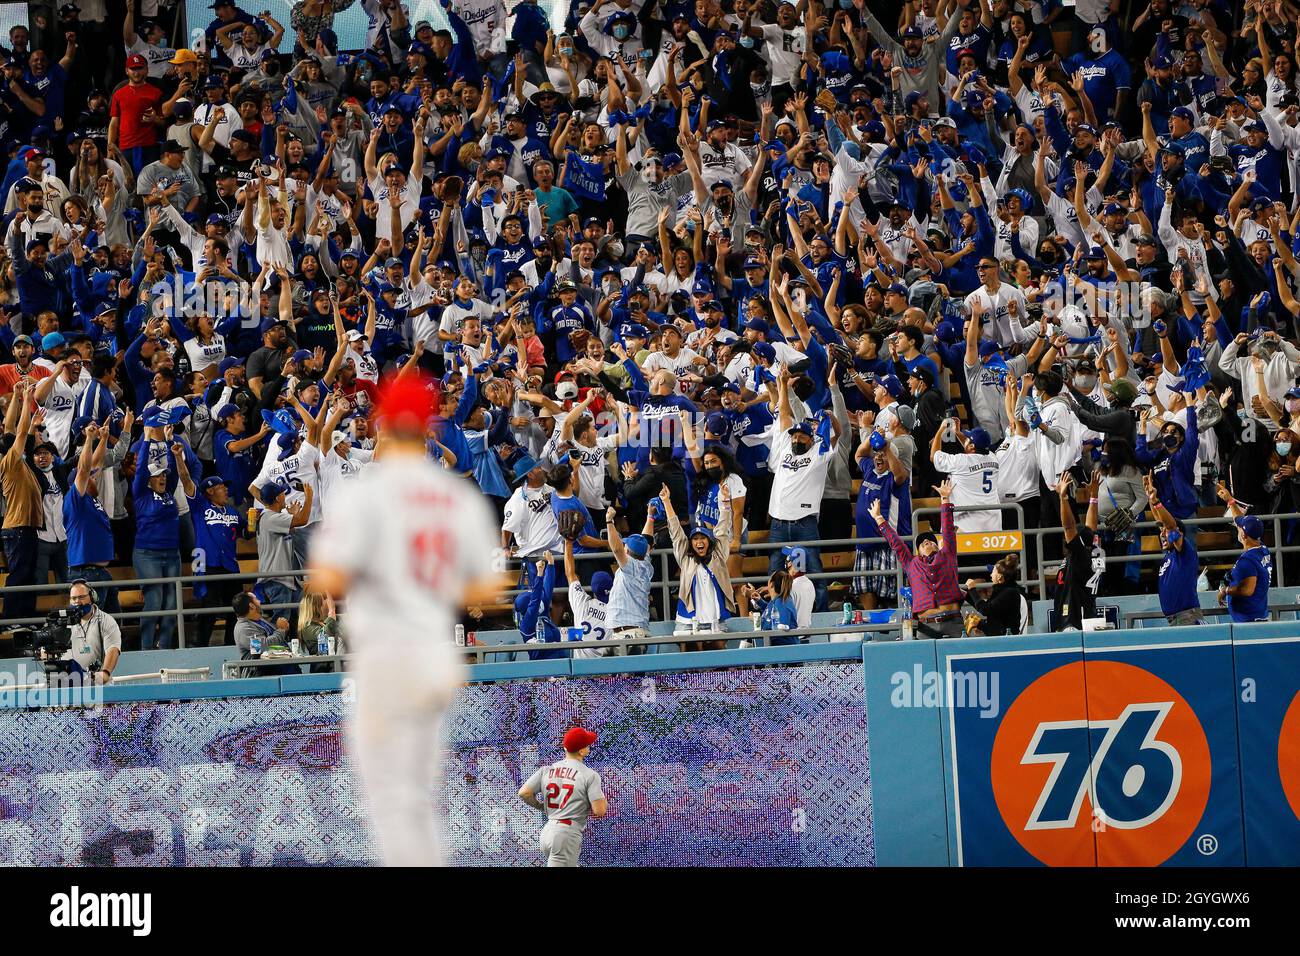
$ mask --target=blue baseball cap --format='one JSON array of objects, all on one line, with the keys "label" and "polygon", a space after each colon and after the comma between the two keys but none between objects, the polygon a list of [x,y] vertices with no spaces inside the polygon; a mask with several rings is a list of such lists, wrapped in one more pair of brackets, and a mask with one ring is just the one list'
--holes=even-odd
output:
[{"label": "blue baseball cap", "polygon": [[289,487],[281,481],[277,480],[271,480],[266,482],[257,489],[260,499],[264,502],[273,502],[278,499],[280,495],[288,493]]},{"label": "blue baseball cap", "polygon": [[645,535],[639,534],[628,535],[624,540],[624,546],[627,552],[637,559],[642,559],[648,554],[649,548],[649,541]]},{"label": "blue baseball cap", "polygon": [[663,155],[663,165],[666,167],[672,167],[682,163],[682,156],[675,152],[674,152]]},{"label": "blue baseball cap", "polygon": [[203,479],[199,484],[200,491],[206,491],[216,487],[226,485],[227,481],[219,475],[214,475]]},{"label": "blue baseball cap", "polygon": [[65,337],[57,331],[48,333],[41,338],[41,348],[45,351],[64,346],[67,343]]},{"label": "blue baseball cap", "polygon": [[290,361],[296,362],[309,361],[312,357],[312,353],[305,349],[299,349],[292,354]]},{"label": "blue baseball cap", "polygon": [[1264,532],[1265,528],[1262,520],[1256,516],[1252,515],[1244,515],[1235,519],[1235,523],[1247,537],[1257,541],[1263,539]]},{"label": "blue baseball cap", "polygon": [[752,318],[745,323],[745,329],[765,334],[769,334],[770,330],[769,324],[764,320],[760,318]]},{"label": "blue baseball cap", "polygon": [[1184,120],[1189,123],[1194,123],[1194,114],[1190,109],[1184,106],[1180,106],[1173,109],[1170,113],[1171,118],[1176,117]]},{"label": "blue baseball cap", "polygon": [[228,356],[219,363],[218,372],[219,376],[224,376],[226,372],[235,367],[239,367],[244,365],[244,360],[235,356]]},{"label": "blue baseball cap", "polygon": [[533,470],[537,467],[538,461],[534,458],[528,455],[524,455],[515,461],[513,472],[514,474],[514,480],[516,483],[522,481]]},{"label": "blue baseball cap", "polygon": [[1124,207],[1117,203],[1112,202],[1106,205],[1103,211],[1104,215],[1126,214],[1127,211]]},{"label": "blue baseball cap", "polygon": [[1152,59],[1152,68],[1157,69],[1169,69],[1173,67],[1173,62],[1169,56],[1164,54],[1159,54]]},{"label": "blue baseball cap", "polygon": [[648,330],[644,325],[637,323],[631,323],[623,327],[622,334],[624,339],[633,338],[644,338],[648,337]]},{"label": "blue baseball cap", "polygon": [[726,416],[719,412],[714,412],[707,417],[705,421],[705,432],[717,435],[722,435],[727,429],[727,421]]},{"label": "blue baseball cap", "polygon": [[986,454],[991,446],[991,438],[988,432],[980,426],[969,430],[962,431],[961,434],[970,440],[978,452]]},{"label": "blue baseball cap", "polygon": [[914,24],[903,29],[900,34],[900,39],[923,39],[923,33],[921,29]]},{"label": "blue baseball cap", "polygon": [[744,261],[743,268],[747,270],[753,268],[765,268],[765,264],[763,260],[755,256],[749,256]]},{"label": "blue baseball cap", "polygon": [[752,347],[752,353],[757,356],[765,359],[769,361],[775,361],[775,350],[772,345],[766,342],[757,342]]},{"label": "blue baseball cap", "polygon": [[216,409],[214,413],[214,418],[219,421],[226,420],[239,412],[239,407],[233,403],[227,402]]},{"label": "blue baseball cap", "polygon": [[781,556],[788,562],[801,566],[806,566],[807,556],[807,552],[805,548],[798,546],[786,546],[781,549]]},{"label": "blue baseball cap", "polygon": [[811,436],[813,433],[813,426],[809,421],[805,420],[796,423],[788,429],[788,434],[792,435],[799,433]]},{"label": "blue baseball cap", "polygon": [[897,398],[903,391],[903,385],[896,376],[890,374],[878,378],[877,383],[882,387],[893,397]]},{"label": "blue baseball cap", "polygon": [[608,572],[602,571],[598,571],[593,574],[591,581],[591,589],[593,594],[599,601],[607,602],[610,590],[612,589],[613,577]]}]

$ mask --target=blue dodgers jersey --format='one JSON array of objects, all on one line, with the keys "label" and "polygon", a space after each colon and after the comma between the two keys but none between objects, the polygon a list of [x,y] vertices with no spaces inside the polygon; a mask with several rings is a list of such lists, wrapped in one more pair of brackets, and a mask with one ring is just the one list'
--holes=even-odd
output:
[{"label": "blue dodgers jersey", "polygon": [[1229,596],[1226,603],[1233,622],[1248,622],[1268,619],[1268,597],[1271,581],[1272,565],[1271,556],[1265,547],[1261,546],[1246,551],[1240,556],[1229,574],[1227,585],[1234,586],[1253,576],[1256,580],[1254,593],[1248,597]]},{"label": "blue dodgers jersey", "polygon": [[1185,537],[1182,550],[1171,548],[1166,550],[1158,574],[1158,588],[1161,610],[1167,617],[1199,606],[1197,591],[1197,581],[1199,573],[1199,556],[1190,537]]}]

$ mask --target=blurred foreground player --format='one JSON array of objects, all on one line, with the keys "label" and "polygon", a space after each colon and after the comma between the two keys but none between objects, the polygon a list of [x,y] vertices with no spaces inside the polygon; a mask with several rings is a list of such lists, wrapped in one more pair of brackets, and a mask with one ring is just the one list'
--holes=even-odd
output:
[{"label": "blurred foreground player", "polygon": [[607,811],[607,802],[602,791],[600,775],[584,762],[598,735],[576,725],[566,732],[562,744],[566,754],[564,759],[536,771],[518,791],[519,797],[530,805],[544,811],[549,819],[541,834],[541,848],[547,859],[547,867],[577,867],[584,829],[589,816],[604,817]]},{"label": "blurred foreground player", "polygon": [[387,387],[377,408],[380,436],[374,465],[337,489],[337,501],[313,539],[311,577],[320,591],[347,599],[344,621],[356,654],[349,669],[356,682],[356,698],[349,726],[352,755],[370,808],[384,863],[392,867],[441,865],[440,839],[430,798],[437,782],[440,720],[463,680],[462,665],[451,637],[458,614],[465,604],[491,603],[501,584],[492,571],[492,542],[497,537],[491,507],[474,485],[457,479],[428,459],[427,427],[437,407],[436,394],[422,378],[400,378]]}]

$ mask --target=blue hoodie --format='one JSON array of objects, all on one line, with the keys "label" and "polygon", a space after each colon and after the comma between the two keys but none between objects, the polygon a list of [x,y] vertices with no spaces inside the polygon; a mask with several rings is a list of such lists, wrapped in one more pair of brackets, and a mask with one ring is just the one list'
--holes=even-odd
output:
[{"label": "blue hoodie", "polygon": [[174,493],[178,479],[175,463],[169,448],[166,453],[168,465],[166,490],[160,494],[153,491],[148,487],[149,476],[149,442],[142,442],[138,453],[136,471],[132,485],[136,525],[135,546],[137,550],[169,551],[176,552],[179,547],[179,521],[178,508]]},{"label": "blue hoodie", "polygon": [[1194,517],[1198,508],[1198,494],[1194,483],[1195,467],[1199,446],[1199,434],[1196,412],[1194,408],[1188,410],[1187,418],[1188,424],[1184,441],[1171,456],[1162,448],[1149,449],[1144,430],[1139,432],[1136,443],[1136,458],[1141,465],[1152,468],[1152,474],[1159,498],[1169,513],[1180,520]]},{"label": "blue hoodie", "polygon": [[[549,618],[556,573],[554,564],[548,564],[541,577],[536,576],[529,592],[518,597],[515,602],[515,620],[524,641],[537,640],[546,644],[559,644],[562,639],[558,628]],[[565,652],[557,648],[542,650],[532,650],[528,652],[530,660],[545,660],[565,658]]]}]

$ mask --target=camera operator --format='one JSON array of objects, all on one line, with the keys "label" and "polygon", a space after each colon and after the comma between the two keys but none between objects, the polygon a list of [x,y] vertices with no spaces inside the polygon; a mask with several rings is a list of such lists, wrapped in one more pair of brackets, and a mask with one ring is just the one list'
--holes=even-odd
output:
[{"label": "camera operator", "polygon": [[71,607],[75,613],[79,611],[81,616],[71,627],[72,646],[64,655],[64,660],[74,660],[84,671],[91,672],[96,665],[95,680],[100,683],[110,682],[121,652],[121,632],[118,624],[111,615],[99,608],[95,591],[87,581],[77,580],[71,584],[69,594]]}]

